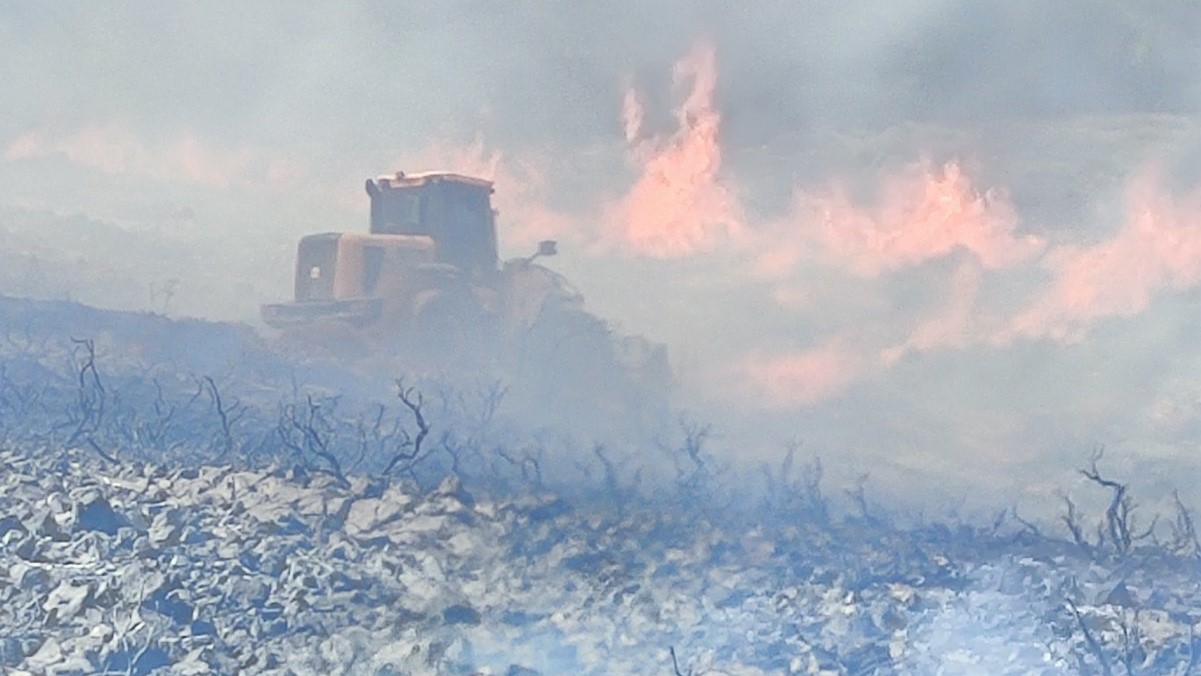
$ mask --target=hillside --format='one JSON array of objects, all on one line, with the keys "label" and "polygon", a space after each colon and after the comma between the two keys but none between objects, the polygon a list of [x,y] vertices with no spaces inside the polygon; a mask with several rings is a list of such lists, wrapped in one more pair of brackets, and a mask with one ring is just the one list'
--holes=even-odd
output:
[{"label": "hillside", "polygon": [[[1124,486],[1094,467],[1097,492],[1115,497],[1109,513],[1085,514],[1073,504],[1065,524],[1036,525],[1005,509],[991,523],[934,522],[905,518],[871,498],[870,488],[826,497],[819,462],[773,468],[762,476],[717,462],[705,449],[708,430],[691,426],[658,468],[651,453],[563,445],[516,435],[463,405],[456,412],[410,389],[371,418],[303,386],[271,389],[272,379],[302,370],[238,327],[7,299],[0,306],[9,328],[0,355],[0,663],[12,673],[446,673],[450,674],[661,673],[1189,673],[1201,646],[1194,636],[1200,610],[1197,536],[1186,508],[1157,525],[1143,518]],[[314,365],[310,372],[330,386],[336,373]],[[103,328],[91,342],[76,331]]]}]

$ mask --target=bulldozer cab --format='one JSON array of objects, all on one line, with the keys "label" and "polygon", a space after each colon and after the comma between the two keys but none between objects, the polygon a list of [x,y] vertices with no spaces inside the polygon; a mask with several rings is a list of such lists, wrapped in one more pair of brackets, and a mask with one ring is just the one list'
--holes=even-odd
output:
[{"label": "bulldozer cab", "polygon": [[414,235],[430,237],[435,243],[437,260],[475,275],[496,273],[498,265],[498,253],[495,217],[490,200],[492,185],[490,181],[444,172],[405,175],[402,171],[392,175],[366,181],[366,190],[371,199],[370,233],[380,235]]}]

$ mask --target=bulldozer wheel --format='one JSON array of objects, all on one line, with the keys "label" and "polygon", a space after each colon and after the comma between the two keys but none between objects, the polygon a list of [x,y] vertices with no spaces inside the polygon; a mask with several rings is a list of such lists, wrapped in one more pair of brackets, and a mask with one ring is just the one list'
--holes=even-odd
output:
[{"label": "bulldozer wheel", "polygon": [[496,340],[491,336],[492,317],[469,291],[434,290],[415,307],[414,335],[417,351],[450,365],[464,366],[480,363],[488,358],[495,349]]}]

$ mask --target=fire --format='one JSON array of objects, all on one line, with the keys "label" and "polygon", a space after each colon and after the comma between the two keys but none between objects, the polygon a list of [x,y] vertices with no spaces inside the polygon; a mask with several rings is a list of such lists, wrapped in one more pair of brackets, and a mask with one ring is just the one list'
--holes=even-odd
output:
[{"label": "fire", "polygon": [[882,350],[880,354],[882,363],[886,366],[891,366],[910,352],[950,348],[964,348],[973,343],[978,337],[980,319],[977,315],[976,303],[982,281],[982,271],[977,264],[965,263],[958,268],[950,280],[946,293],[948,300],[945,306],[932,316],[918,323],[904,343]]},{"label": "fire", "polygon": [[747,387],[768,405],[778,407],[810,406],[832,398],[840,394],[863,374],[863,365],[857,357],[836,341],[824,346],[803,352],[770,356],[753,356],[743,361],[742,370]]},{"label": "fire", "polygon": [[171,144],[168,151],[171,164],[175,166],[192,181],[203,184],[222,187],[227,187],[245,178],[250,160],[249,152],[225,153],[208,145],[191,133],[186,133]]},{"label": "fire", "polygon": [[4,159],[11,161],[35,157],[47,154],[44,149],[45,144],[39,131],[35,130],[20,135],[9,144],[4,153]]},{"label": "fire", "polygon": [[478,137],[471,143],[463,146],[436,141],[415,157],[411,157],[401,165],[434,168],[451,171],[492,181],[496,187],[494,198],[505,233],[503,238],[504,244],[525,249],[544,239],[583,238],[589,236],[577,227],[574,219],[548,206],[547,168],[550,164],[546,159],[530,153],[519,154],[506,154],[494,149],[489,149],[482,138]]},{"label": "fire", "polygon": [[1160,189],[1153,179],[1145,178],[1134,182],[1128,196],[1128,214],[1124,226],[1112,238],[1090,246],[1062,246],[1049,253],[1042,264],[1052,275],[1052,285],[1025,311],[1019,314],[994,342],[1004,344],[1016,337],[1036,338],[1047,337],[1066,342],[1080,341],[1091,322],[1105,317],[1138,315],[1148,307],[1154,294],[1163,289],[1185,290],[1201,284],[1201,191],[1183,199],[1176,199]]},{"label": "fire", "polygon": [[[835,186],[822,195],[799,191],[796,196],[793,222],[800,222],[803,236],[794,239],[793,250],[815,248],[818,254],[842,265],[858,276],[869,277],[920,264],[962,250],[970,252],[988,269],[1003,269],[1028,260],[1042,250],[1044,244],[1038,237],[1015,234],[1019,218],[1005,194],[997,191],[978,192],[958,164],[952,162],[935,171],[922,167],[887,178],[880,189],[881,197],[873,209],[857,205],[844,190]],[[769,272],[784,270],[801,255],[776,252],[764,258],[760,267]]]},{"label": "fire", "polygon": [[111,174],[130,174],[168,181],[184,180],[209,186],[226,187],[236,184],[254,183],[258,178],[252,170],[252,156],[249,151],[222,149],[205,142],[188,131],[166,142],[148,140],[119,125],[111,124],[87,124],[69,132],[50,130],[33,130],[18,137],[5,149],[4,158],[9,161],[56,155],[62,155],[75,164],[92,168]]},{"label": "fire", "polygon": [[630,161],[640,173],[636,182],[620,202],[611,208],[607,220],[625,247],[640,255],[662,258],[679,258],[714,249],[724,240],[742,232],[741,207],[733,190],[719,177],[722,159],[719,141],[720,115],[713,106],[716,77],[715,53],[711,45],[701,44],[676,64],[673,74],[676,86],[689,86],[688,92],[675,112],[677,131],[666,138],[640,140],[645,110],[636,91],[628,90],[623,101],[623,125],[629,148]]},{"label": "fire", "polygon": [[495,182],[501,170],[502,155],[499,151],[488,148],[482,137],[477,136],[472,142],[465,145],[459,145],[439,140],[431,143],[415,157],[410,157],[405,164],[412,165],[419,165],[421,171],[443,170],[450,171]]}]

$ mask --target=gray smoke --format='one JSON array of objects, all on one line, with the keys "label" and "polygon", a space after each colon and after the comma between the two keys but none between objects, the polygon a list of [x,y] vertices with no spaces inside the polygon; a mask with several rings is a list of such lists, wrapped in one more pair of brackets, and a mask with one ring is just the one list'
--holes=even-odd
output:
[{"label": "gray smoke", "polygon": [[[979,187],[1006,189],[1020,216],[1019,232],[1081,245],[1102,240],[1118,227],[1126,183],[1150,165],[1169,189],[1186,192],[1201,182],[1201,7],[1189,0],[1020,2],[915,0],[887,3],[760,2],[743,4],[670,1],[631,4],[415,2],[5,5],[0,11],[0,77],[5,115],[0,118],[0,293],[72,298],[104,306],[253,321],[258,304],[288,296],[294,240],[306,232],[363,228],[362,179],[419,156],[433,140],[463,146],[479,138],[502,154],[556,158],[541,194],[552,207],[583,221],[632,181],[622,141],[621,100],[627,85],[644,92],[648,134],[673,131],[671,65],[700,40],[714,45],[718,71],[714,107],[721,115],[722,175],[733,178],[753,231],[787,216],[795,190],[845,181],[870,205],[882,176],[927,157],[934,166],[956,159]],[[1126,468],[1145,477],[1190,465],[1201,391],[1189,384],[1200,363],[1187,329],[1198,296],[1189,284],[1159,294],[1139,316],[1107,319],[1076,346],[1046,340],[930,351],[879,373],[870,369],[838,397],[783,410],[760,407],[719,377],[752,350],[809,349],[836,333],[903,335],[907,325],[941,306],[952,264],[946,261],[867,282],[816,267],[800,272],[811,310],[781,309],[769,283],[746,275],[735,261],[713,258],[665,262],[568,248],[553,264],[575,282],[595,310],[633,332],[669,343],[693,414],[719,422],[728,451],[755,460],[772,457],[786,438],[799,437],[844,479],[866,470],[921,501],[938,493],[919,488],[941,472],[952,494],[988,480],[997,493],[1045,496],[1096,443],[1110,444]],[[1047,273],[1033,264],[1014,285],[1038,289]],[[176,279],[169,301],[161,291]],[[1012,304],[1018,292],[997,293]]]}]

